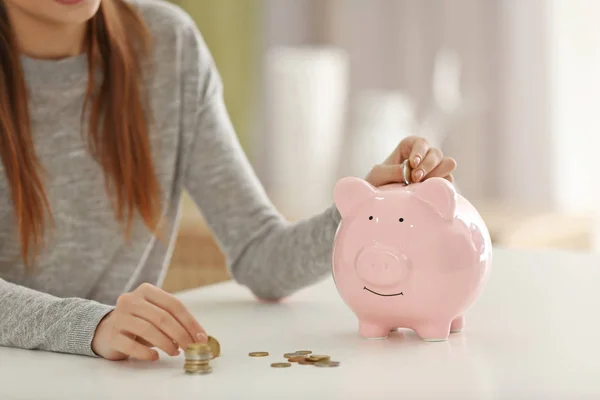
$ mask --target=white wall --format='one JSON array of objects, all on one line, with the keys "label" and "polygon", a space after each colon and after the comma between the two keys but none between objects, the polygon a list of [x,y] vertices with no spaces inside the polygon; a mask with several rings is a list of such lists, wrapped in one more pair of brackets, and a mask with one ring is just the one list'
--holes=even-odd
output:
[{"label": "white wall", "polygon": [[548,2],[544,0],[504,0],[500,2],[499,12],[498,39],[499,61],[497,78],[500,85],[496,110],[497,114],[498,129],[495,133],[497,146],[496,151],[496,179],[498,194],[506,200],[526,207],[537,206],[541,208],[551,208],[557,204],[555,189],[554,152],[556,139],[553,135],[550,124],[549,58],[547,42],[548,34]]},{"label": "white wall", "polygon": [[555,172],[554,182],[558,206],[564,209],[576,211],[598,209],[598,198],[600,160],[600,2],[595,0],[553,0],[548,2],[550,8],[548,18],[550,29],[548,40],[548,47],[550,55],[551,115],[551,127],[555,138],[554,147],[555,157],[553,161]]}]

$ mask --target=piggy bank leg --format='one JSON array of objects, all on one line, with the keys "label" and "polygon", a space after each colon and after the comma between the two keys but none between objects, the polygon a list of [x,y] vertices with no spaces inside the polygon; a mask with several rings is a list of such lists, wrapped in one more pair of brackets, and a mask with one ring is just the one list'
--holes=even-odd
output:
[{"label": "piggy bank leg", "polygon": [[465,322],[464,317],[463,315],[456,317],[452,322],[450,328],[450,332],[453,333],[461,332],[463,330]]},{"label": "piggy bank leg", "polygon": [[450,328],[450,323],[439,323],[437,324],[432,324],[420,326],[415,328],[416,333],[425,341],[435,342],[436,341],[444,341],[448,339]]},{"label": "piggy bank leg", "polygon": [[387,337],[391,329],[390,327],[382,324],[365,321],[359,321],[359,333],[363,338],[368,339],[383,339]]}]

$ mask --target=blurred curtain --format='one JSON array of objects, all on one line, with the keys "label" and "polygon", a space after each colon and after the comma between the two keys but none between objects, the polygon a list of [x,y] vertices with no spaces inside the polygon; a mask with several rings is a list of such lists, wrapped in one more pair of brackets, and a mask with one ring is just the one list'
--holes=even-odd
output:
[{"label": "blurred curtain", "polygon": [[267,46],[333,45],[346,50],[350,58],[349,119],[345,134],[353,135],[352,116],[357,113],[356,104],[365,91],[374,90],[408,94],[414,103],[417,114],[422,115],[431,104],[434,61],[438,50],[448,49],[458,53],[462,66],[460,86],[466,102],[466,116],[452,128],[443,144],[444,151],[457,159],[459,166],[455,176],[461,190],[470,199],[496,199],[528,208],[563,210],[588,210],[600,202],[600,187],[594,174],[600,122],[597,111],[600,94],[600,55],[600,1],[580,0],[265,0],[268,7]]},{"label": "blurred curtain", "polygon": [[[461,86],[464,94],[478,104],[460,126],[455,127],[444,144],[445,149],[459,160],[460,168],[456,175],[462,191],[470,197],[484,197],[495,190],[489,179],[493,169],[493,158],[482,149],[492,148],[491,134],[497,128],[490,110],[495,106],[498,83],[495,79],[497,71],[497,44],[498,1],[459,0],[265,0],[267,7],[266,45],[271,47],[288,46],[322,45],[339,47],[347,52],[350,60],[349,105],[345,132],[348,137],[354,135],[353,117],[361,112],[361,100],[365,93],[375,92],[408,95],[413,103],[418,116],[427,113],[432,101],[432,86],[434,61],[438,50],[449,49],[460,55],[463,71]],[[403,132],[398,132],[397,140],[401,140]],[[373,135],[378,130],[373,127]]]},{"label": "blurred curtain", "polygon": [[190,14],[197,24],[214,58],[218,69],[224,81],[224,92],[226,104],[236,131],[246,152],[251,152],[250,137],[254,125],[257,106],[255,101],[259,75],[262,3],[260,0],[169,0],[181,7]]},{"label": "blurred curtain", "polygon": [[[496,47],[496,16],[497,2],[474,0],[374,0],[367,2],[359,0],[328,0],[325,9],[329,22],[324,35],[326,41],[345,49],[350,53],[351,67],[351,92],[356,97],[350,100],[351,104],[356,104],[360,94],[370,90],[391,91],[407,95],[413,103],[417,120],[426,117],[435,105],[433,89],[435,55],[442,50],[452,51],[458,55],[462,69],[460,87],[462,91],[466,115],[456,124],[446,126],[448,138],[440,143],[446,152],[454,155],[461,164],[455,175],[462,191],[469,197],[484,197],[492,191],[487,178],[491,169],[490,157],[480,150],[489,146],[488,142],[494,129],[489,107],[495,101]],[[398,132],[398,142],[402,137],[404,132]],[[357,113],[358,109],[351,109],[351,113]]]}]

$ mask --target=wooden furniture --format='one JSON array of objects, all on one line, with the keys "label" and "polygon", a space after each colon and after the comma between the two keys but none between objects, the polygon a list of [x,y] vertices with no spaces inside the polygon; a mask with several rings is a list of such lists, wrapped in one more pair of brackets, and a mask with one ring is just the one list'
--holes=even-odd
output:
[{"label": "wooden furniture", "polygon": [[187,194],[183,196],[183,208],[180,226],[173,256],[163,285],[163,289],[170,292],[174,292],[225,281],[230,279],[226,266],[225,258],[197,207]]},{"label": "wooden furniture", "polygon": [[594,241],[595,223],[593,215],[586,213],[573,213],[544,210],[522,207],[512,204],[496,201],[473,201],[488,227],[494,244],[507,248],[524,249],[554,249],[587,251],[594,250]]}]

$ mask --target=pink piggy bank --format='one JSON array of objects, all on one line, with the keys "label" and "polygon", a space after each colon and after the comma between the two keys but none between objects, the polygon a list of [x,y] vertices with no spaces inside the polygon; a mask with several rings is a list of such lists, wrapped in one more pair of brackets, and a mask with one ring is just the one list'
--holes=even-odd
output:
[{"label": "pink piggy bank", "polygon": [[488,230],[480,215],[468,201],[457,193],[453,185],[443,178],[432,178],[410,185],[393,184],[376,188],[360,178],[347,177],[338,181],[334,191],[334,200],[342,218],[335,237],[332,260],[334,280],[340,295],[358,318],[360,335],[365,338],[386,338],[389,332],[398,328],[411,328],[423,339],[429,341],[447,340],[450,332],[462,331],[464,324],[464,313],[481,293],[491,266],[492,246]]}]

